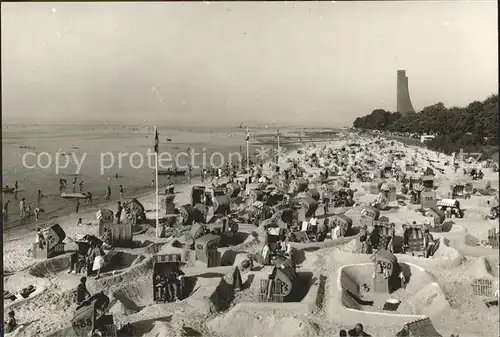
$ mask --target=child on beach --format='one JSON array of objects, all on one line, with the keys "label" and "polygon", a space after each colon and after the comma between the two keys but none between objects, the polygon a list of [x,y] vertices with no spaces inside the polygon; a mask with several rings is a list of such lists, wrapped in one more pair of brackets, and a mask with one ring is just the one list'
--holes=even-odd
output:
[{"label": "child on beach", "polygon": [[45,212],[44,211],[44,210],[38,207],[36,209],[35,207],[34,214],[36,222],[38,222],[40,214],[41,213]]},{"label": "child on beach", "polygon": [[122,185],[119,185],[120,200],[121,198],[122,200],[123,196],[124,190]]}]

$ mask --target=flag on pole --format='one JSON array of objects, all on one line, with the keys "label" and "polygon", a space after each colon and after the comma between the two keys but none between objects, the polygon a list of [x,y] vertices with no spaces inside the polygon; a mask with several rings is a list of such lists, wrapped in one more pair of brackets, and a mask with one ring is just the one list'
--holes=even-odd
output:
[{"label": "flag on pole", "polygon": [[159,151],[159,138],[157,129],[155,127],[155,132],[154,149],[155,153],[158,153]]},{"label": "flag on pole", "polygon": [[250,135],[248,129],[247,127],[246,139],[244,140],[249,141],[250,137]]}]

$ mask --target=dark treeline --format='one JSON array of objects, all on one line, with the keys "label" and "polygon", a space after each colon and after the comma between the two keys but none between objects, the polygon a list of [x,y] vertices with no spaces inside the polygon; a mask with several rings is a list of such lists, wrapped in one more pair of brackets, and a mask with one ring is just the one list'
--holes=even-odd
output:
[{"label": "dark treeline", "polygon": [[380,109],[374,110],[371,114],[356,118],[352,127],[367,130],[377,130],[403,136],[435,135],[436,137],[426,143],[429,148],[447,153],[459,152],[461,148],[465,152],[483,152],[483,159],[491,156],[498,158],[499,100],[498,95],[493,95],[480,102],[476,101],[471,103],[466,107],[452,107],[448,108],[441,102],[424,108],[418,113],[411,113],[404,116],[397,112],[393,113]]}]

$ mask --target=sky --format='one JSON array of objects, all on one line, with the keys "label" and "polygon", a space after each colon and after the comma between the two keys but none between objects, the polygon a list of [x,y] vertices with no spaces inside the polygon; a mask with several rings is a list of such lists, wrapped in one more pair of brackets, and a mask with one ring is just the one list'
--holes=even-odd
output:
[{"label": "sky", "polygon": [[498,92],[498,48],[497,5],[495,1],[331,2],[124,3],[2,3],[1,21],[2,93],[2,118],[4,123],[16,122],[47,123],[133,123],[185,125],[236,125],[241,122],[334,127],[351,125],[353,120],[376,109],[396,110],[396,70],[406,68],[413,107],[417,110],[440,101],[447,106],[462,106]]}]

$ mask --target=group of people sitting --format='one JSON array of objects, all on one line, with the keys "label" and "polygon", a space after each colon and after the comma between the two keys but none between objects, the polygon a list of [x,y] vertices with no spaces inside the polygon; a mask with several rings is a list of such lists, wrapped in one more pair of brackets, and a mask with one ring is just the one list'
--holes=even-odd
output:
[{"label": "group of people sitting", "polygon": [[177,267],[165,273],[161,273],[159,272],[154,275],[155,283],[155,288],[156,296],[157,300],[161,300],[165,302],[180,302],[182,294],[182,290],[184,287],[184,272],[179,268]]}]

